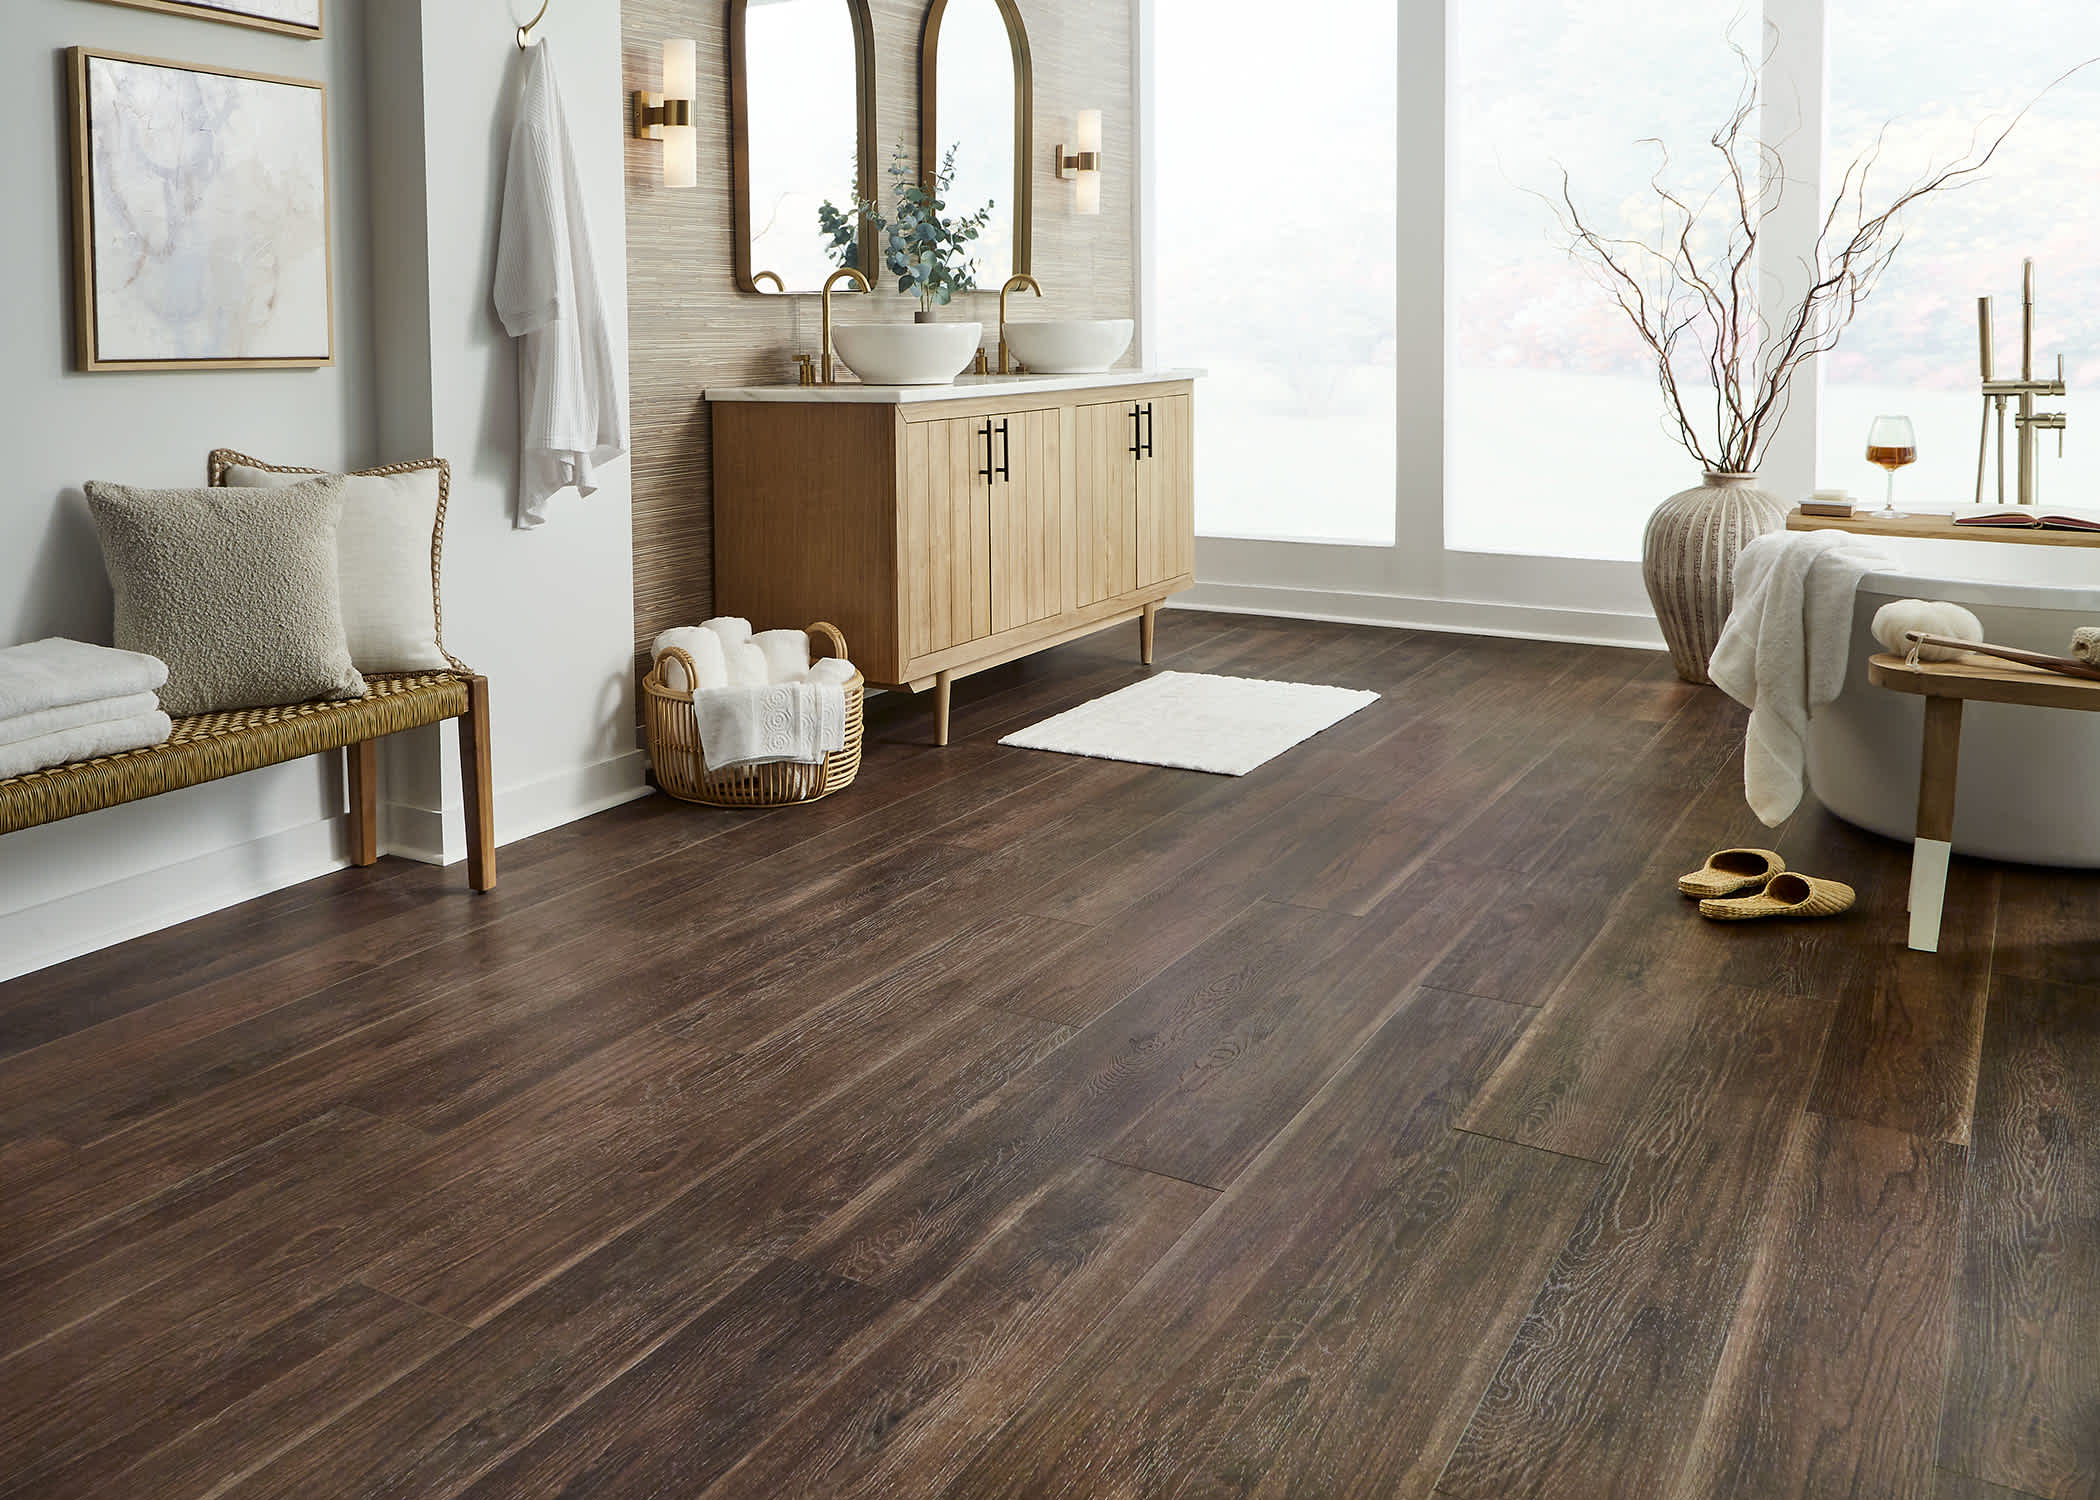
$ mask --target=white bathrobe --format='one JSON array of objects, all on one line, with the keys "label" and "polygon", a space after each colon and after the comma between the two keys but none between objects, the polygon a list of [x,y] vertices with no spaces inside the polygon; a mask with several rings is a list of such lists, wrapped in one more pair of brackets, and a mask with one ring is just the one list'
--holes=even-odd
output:
[{"label": "white bathrobe", "polygon": [[583,497],[595,490],[594,468],[627,452],[626,409],[598,285],[577,174],[548,46],[544,40],[526,51],[516,119],[510,143],[493,298],[506,329],[519,343],[520,491],[516,524],[522,529],[542,524],[551,497],[572,484]]},{"label": "white bathrobe", "polygon": [[1849,667],[1855,597],[1860,578],[1889,561],[1876,547],[1849,532],[1778,532],[1756,538],[1740,553],[1734,569],[1734,603],[1708,667],[1713,682],[1752,710],[1745,737],[1744,786],[1750,808],[1768,827],[1783,823],[1798,805],[1804,788],[1807,730],[1813,711],[1837,698]]}]

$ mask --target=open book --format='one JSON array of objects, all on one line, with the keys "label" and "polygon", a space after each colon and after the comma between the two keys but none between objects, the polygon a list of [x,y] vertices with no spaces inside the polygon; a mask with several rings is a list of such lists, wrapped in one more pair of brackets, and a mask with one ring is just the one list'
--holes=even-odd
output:
[{"label": "open book", "polygon": [[2047,510],[2024,507],[1986,507],[1959,512],[1954,517],[1954,524],[1961,526],[2089,531],[2100,532],[2100,514],[2059,508]]}]

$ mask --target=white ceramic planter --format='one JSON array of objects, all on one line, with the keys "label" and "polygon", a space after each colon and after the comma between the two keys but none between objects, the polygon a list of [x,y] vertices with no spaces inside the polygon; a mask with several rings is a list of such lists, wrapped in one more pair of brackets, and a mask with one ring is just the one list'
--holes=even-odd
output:
[{"label": "white ceramic planter", "polygon": [[835,327],[832,337],[838,357],[865,383],[875,385],[918,386],[950,384],[971,363],[979,345],[983,325],[978,322],[949,323],[917,322],[852,324]]},{"label": "white ceramic planter", "polygon": [[1077,374],[1106,372],[1130,345],[1135,326],[1132,319],[1099,320],[1049,320],[1007,323],[1005,332],[1009,348],[1029,372],[1045,374]]},{"label": "white ceramic planter", "polygon": [[1753,537],[1783,528],[1787,507],[1778,497],[1756,488],[1756,475],[1706,472],[1703,485],[1671,496],[1651,516],[1644,535],[1643,578],[1678,675],[1687,682],[1709,683],[1707,665],[1733,604],[1732,571],[1738,553]]}]

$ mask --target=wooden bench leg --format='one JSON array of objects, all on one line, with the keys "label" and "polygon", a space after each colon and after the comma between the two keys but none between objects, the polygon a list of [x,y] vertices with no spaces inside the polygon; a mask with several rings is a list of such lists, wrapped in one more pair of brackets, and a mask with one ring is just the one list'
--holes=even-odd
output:
[{"label": "wooden bench leg", "polygon": [[465,823],[469,883],[472,889],[486,892],[496,883],[494,851],[488,684],[482,676],[468,678],[469,707],[459,722],[459,741],[465,808]]},{"label": "wooden bench leg", "polygon": [[949,732],[952,676],[950,672],[942,671],[936,675],[934,690],[934,744],[944,747],[949,744]]},{"label": "wooden bench leg", "polygon": [[1151,666],[1154,660],[1155,626],[1158,605],[1154,603],[1147,603],[1142,608],[1140,619],[1140,648],[1142,665]]},{"label": "wooden bench leg", "polygon": [[1917,826],[1910,886],[1909,948],[1919,951],[1937,953],[1946,883],[1951,855],[1951,838],[1956,802],[1958,761],[1963,701],[1956,698],[1926,697]]},{"label": "wooden bench leg", "polygon": [[352,864],[362,867],[374,865],[378,856],[378,778],[379,740],[373,739],[352,743],[347,748],[347,762]]}]

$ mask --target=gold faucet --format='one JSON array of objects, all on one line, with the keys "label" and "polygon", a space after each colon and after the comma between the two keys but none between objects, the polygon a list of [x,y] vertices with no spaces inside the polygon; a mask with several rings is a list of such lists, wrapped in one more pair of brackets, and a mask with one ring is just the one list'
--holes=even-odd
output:
[{"label": "gold faucet", "polygon": [[832,273],[824,282],[822,290],[822,385],[836,384],[832,342],[832,297],[834,288],[841,280],[851,280],[859,292],[868,293],[873,290],[867,277],[858,269],[849,266]]},{"label": "gold faucet", "polygon": [[1031,290],[1040,298],[1043,294],[1042,289],[1034,277],[1026,273],[1016,273],[1008,278],[1000,291],[999,312],[999,374],[1012,374],[1012,364],[1009,345],[1006,334],[1008,295],[1015,289],[1025,287]]}]

